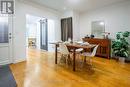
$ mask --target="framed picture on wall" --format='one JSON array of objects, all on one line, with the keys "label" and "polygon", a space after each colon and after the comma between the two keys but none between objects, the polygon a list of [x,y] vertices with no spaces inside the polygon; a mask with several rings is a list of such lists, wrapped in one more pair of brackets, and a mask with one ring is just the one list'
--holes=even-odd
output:
[{"label": "framed picture on wall", "polygon": [[105,22],[103,21],[92,21],[91,26],[91,34],[95,36],[97,38],[103,38],[103,34],[102,36],[103,32],[105,32]]}]

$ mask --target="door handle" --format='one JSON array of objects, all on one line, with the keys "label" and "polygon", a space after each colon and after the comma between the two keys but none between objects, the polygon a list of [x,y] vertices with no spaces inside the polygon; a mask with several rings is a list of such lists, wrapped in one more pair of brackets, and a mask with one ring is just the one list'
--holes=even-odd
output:
[{"label": "door handle", "polygon": [[11,33],[8,34],[11,35]]},{"label": "door handle", "polygon": [[9,33],[9,39],[13,38],[10,36],[13,34]]},{"label": "door handle", "polygon": [[8,38],[11,39],[11,37]]}]

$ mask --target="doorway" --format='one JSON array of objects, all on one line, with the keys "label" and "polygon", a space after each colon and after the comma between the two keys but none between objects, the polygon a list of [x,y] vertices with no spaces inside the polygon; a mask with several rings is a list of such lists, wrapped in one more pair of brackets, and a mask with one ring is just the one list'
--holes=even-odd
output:
[{"label": "doorway", "polygon": [[51,51],[55,49],[54,48],[50,43],[50,42],[55,41],[55,24],[54,20],[45,18],[44,17],[40,17],[28,14],[26,16],[26,26],[27,30],[26,35],[26,42],[27,42],[26,44],[27,48],[31,49],[35,49],[47,51]]}]

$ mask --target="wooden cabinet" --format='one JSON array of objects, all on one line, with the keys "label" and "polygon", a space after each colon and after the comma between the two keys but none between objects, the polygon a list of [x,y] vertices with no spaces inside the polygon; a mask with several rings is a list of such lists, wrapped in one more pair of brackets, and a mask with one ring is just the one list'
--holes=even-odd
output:
[{"label": "wooden cabinet", "polygon": [[110,39],[106,39],[92,38],[83,38],[83,41],[86,42],[90,43],[91,44],[99,44],[99,46],[97,50],[96,56],[105,57],[106,58],[110,58],[111,50],[111,40]]}]

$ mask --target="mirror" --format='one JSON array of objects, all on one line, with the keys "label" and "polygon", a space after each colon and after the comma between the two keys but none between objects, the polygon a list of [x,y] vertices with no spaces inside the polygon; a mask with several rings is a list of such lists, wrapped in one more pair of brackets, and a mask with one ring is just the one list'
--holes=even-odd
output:
[{"label": "mirror", "polygon": [[103,21],[93,21],[91,24],[92,29],[91,33],[92,32],[91,34],[95,36],[97,38],[103,38],[103,34],[102,36],[103,32],[105,32],[105,22]]}]

